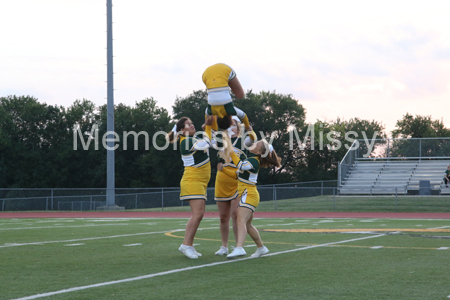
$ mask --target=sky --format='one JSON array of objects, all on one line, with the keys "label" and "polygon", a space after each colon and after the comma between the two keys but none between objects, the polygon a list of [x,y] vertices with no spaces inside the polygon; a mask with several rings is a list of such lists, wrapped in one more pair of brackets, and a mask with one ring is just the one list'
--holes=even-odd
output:
[{"label": "sky", "polygon": [[[390,132],[405,114],[428,116],[443,121],[446,127],[450,127],[450,116],[445,112],[450,105],[450,0],[409,1],[397,0],[359,1],[301,1],[229,0],[225,2],[196,0],[178,1],[113,0],[114,102],[132,106],[146,98],[152,97],[171,114],[174,101],[204,87],[201,76],[207,66],[220,62],[228,64],[235,70],[243,88],[255,92],[268,91],[292,95],[306,110],[307,122],[357,118],[380,121]],[[106,0],[0,0],[0,97],[11,95],[31,95],[43,103],[68,107],[78,99],[87,99],[100,106],[106,103]]]}]

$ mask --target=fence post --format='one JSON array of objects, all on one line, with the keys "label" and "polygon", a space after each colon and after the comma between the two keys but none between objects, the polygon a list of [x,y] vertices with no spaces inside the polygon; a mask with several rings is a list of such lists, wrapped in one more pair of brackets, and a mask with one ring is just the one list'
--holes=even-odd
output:
[{"label": "fence post", "polygon": [[161,195],[162,200],[161,198],[162,204],[162,208],[161,206],[163,212],[164,204],[164,188],[162,188],[162,197]]},{"label": "fence post", "polygon": [[387,142],[387,158],[389,158],[390,154],[390,139],[388,139]]},{"label": "fence post", "polygon": [[398,213],[398,197],[397,188],[395,188],[395,204],[396,210]]},{"label": "fence post", "polygon": [[[51,210],[53,211],[54,210],[53,205],[53,189],[51,189]],[[59,208],[58,209],[59,211]]]},{"label": "fence post", "polygon": [[48,211],[48,197],[46,197],[46,211]]},{"label": "fence post", "polygon": [[2,199],[2,211],[4,211],[5,201],[5,199]]},{"label": "fence post", "polygon": [[421,159],[421,146],[422,142],[421,144],[422,139],[419,139],[419,156]]},{"label": "fence post", "polygon": [[321,183],[321,196],[323,196],[323,180]]},{"label": "fence post", "polygon": [[275,210],[277,210],[276,191],[276,187],[277,186],[273,185],[273,197]]},{"label": "fence post", "polygon": [[92,194],[90,197],[90,211],[92,211],[92,202],[93,198],[92,200]]},{"label": "fence post", "polygon": [[336,204],[335,201],[336,201],[335,198],[335,187],[333,187],[333,212],[335,209]]},{"label": "fence post", "polygon": [[337,185],[340,186],[341,180],[341,162],[338,161],[338,176]]},{"label": "fence post", "polygon": [[137,209],[137,192],[135,195],[135,209]]}]

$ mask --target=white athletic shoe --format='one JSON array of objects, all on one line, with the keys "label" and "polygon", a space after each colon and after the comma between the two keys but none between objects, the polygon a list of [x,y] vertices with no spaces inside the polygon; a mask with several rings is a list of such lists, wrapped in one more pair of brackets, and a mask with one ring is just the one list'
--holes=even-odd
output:
[{"label": "white athletic shoe", "polygon": [[221,246],[219,250],[216,253],[215,251],[215,255],[227,255],[228,253],[228,248],[227,248],[223,246]]},{"label": "white athletic shoe", "polygon": [[199,257],[203,256],[202,255],[202,254],[196,251],[195,247],[192,246],[193,252]]},{"label": "white athletic shoe", "polygon": [[239,256],[243,256],[246,255],[246,251],[242,248],[244,247],[236,247],[236,249],[235,247],[231,253],[227,255],[227,258],[234,258]]},{"label": "white athletic shoe", "polygon": [[263,246],[259,248],[258,247],[255,253],[250,256],[252,258],[256,258],[266,254],[270,252],[269,251],[267,247],[265,246]]},{"label": "white athletic shoe", "polygon": [[191,246],[187,246],[183,244],[182,243],[178,250],[184,254],[186,256],[191,259],[197,259],[198,257],[198,255],[196,255],[193,249],[195,248]]}]

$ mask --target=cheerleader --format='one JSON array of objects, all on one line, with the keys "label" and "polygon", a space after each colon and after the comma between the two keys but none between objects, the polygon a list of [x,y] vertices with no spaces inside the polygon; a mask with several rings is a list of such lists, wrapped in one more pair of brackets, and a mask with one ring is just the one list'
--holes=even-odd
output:
[{"label": "cheerleader", "polygon": [[211,173],[209,150],[211,143],[211,127],[214,117],[210,116],[205,123],[205,134],[203,139],[197,139],[193,137],[196,132],[194,125],[190,119],[186,117],[182,117],[177,123],[168,135],[168,140],[172,143],[179,141],[179,146],[184,166],[184,172],[180,184],[180,197],[181,201],[188,201],[191,209],[191,217],[186,226],[184,241],[178,250],[191,259],[197,259],[201,254],[196,251],[193,245],[193,241],[197,230],[203,217],[205,211],[206,197],[206,190],[210,179]]},{"label": "cheerleader", "polygon": [[239,173],[238,178],[239,203],[237,210],[237,242],[236,247],[231,253],[227,255],[227,258],[233,258],[247,254],[243,248],[247,232],[257,245],[257,251],[250,257],[259,257],[270,252],[263,244],[258,231],[252,224],[253,214],[259,203],[260,197],[256,186],[258,174],[260,167],[267,167],[271,166],[280,167],[281,158],[278,157],[273,147],[264,140],[260,140],[252,145],[249,149],[248,159],[242,160],[232,151],[231,156],[233,162],[237,167]]},{"label": "cheerleader", "polygon": [[[219,162],[217,166],[217,172],[215,184],[215,200],[217,204],[220,221],[220,230],[222,245],[219,250],[214,254],[219,255],[228,255],[228,244],[230,224],[230,216],[232,220],[232,226],[235,238],[237,243],[237,227],[236,222],[237,218],[238,196],[239,195],[238,191],[237,168],[231,160],[230,153],[226,153],[222,143],[218,142],[219,151],[218,152],[218,158]],[[246,159],[246,150],[242,143],[244,142],[247,147],[252,144],[251,135],[247,136],[243,142],[240,132],[240,120],[235,116],[232,117],[232,126],[228,128],[226,134],[228,135],[229,139],[224,135],[226,142],[232,144],[234,152],[242,159]],[[213,123],[213,129],[215,126]]]},{"label": "cheerleader", "polygon": [[[205,112],[208,115],[217,115],[219,118],[219,127],[226,130],[230,125],[231,119],[225,117],[235,115],[245,124],[246,131],[250,131],[250,124],[247,115],[240,109],[234,106],[229,90],[231,87],[231,89],[237,98],[243,98],[245,95],[244,91],[236,75],[236,73],[232,68],[227,65],[222,63],[218,63],[207,68],[202,75],[202,79],[207,88],[208,96],[208,106]],[[220,125],[224,120],[229,125],[221,126]]]}]

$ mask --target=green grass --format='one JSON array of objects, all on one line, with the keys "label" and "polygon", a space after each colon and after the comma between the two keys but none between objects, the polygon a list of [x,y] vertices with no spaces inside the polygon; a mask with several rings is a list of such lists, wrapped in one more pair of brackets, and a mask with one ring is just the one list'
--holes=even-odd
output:
[{"label": "green grass", "polygon": [[[193,267],[200,268],[170,273],[148,278],[72,291],[46,297],[52,299],[282,299],[446,299],[450,292],[448,285],[448,266],[450,262],[450,248],[450,232],[424,232],[428,228],[450,229],[447,220],[343,219],[255,219],[254,223],[260,231],[263,240],[272,253],[276,255],[253,259],[231,261],[213,254],[220,247],[220,237],[217,218],[203,220],[195,238],[196,249],[204,255],[196,260],[189,260],[177,251],[182,240],[187,219],[143,219],[0,219],[0,254],[2,258],[0,278],[0,299],[13,299],[78,287]],[[329,229],[378,230],[380,234],[358,233],[330,233]],[[311,232],[274,232],[273,229],[305,229]],[[247,257],[255,251],[255,247],[246,247]],[[382,229],[403,230],[396,233],[387,232]],[[246,245],[253,244],[249,239]]]},{"label": "green grass", "polygon": [[[450,197],[436,196],[401,196],[397,197],[393,196],[362,196],[358,197],[324,196],[317,196],[313,197],[307,197],[283,200],[271,201],[261,201],[256,211],[265,212],[275,211],[292,212],[329,212],[333,211],[340,212],[450,212]],[[175,212],[190,211],[189,205],[183,206],[164,207],[163,211]],[[214,203],[206,206],[206,211],[217,211],[217,207]],[[161,207],[149,209],[129,210],[132,211],[162,211]]]}]

